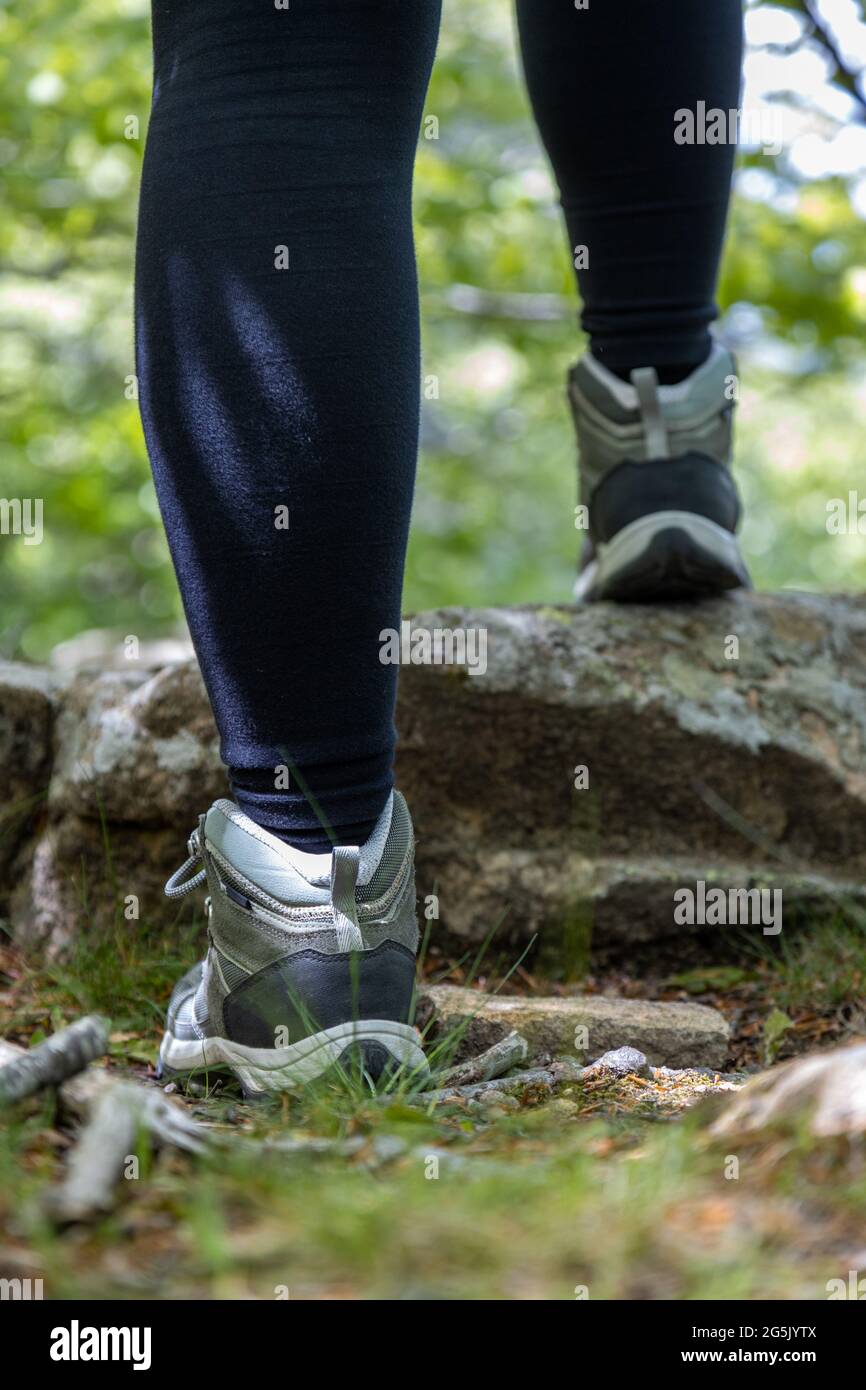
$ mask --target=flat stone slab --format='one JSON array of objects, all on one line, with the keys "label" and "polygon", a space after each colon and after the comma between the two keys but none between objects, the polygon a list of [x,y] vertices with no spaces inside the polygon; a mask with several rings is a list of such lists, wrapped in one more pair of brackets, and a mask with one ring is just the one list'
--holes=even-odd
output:
[{"label": "flat stone slab", "polygon": [[578,1062],[592,1062],[608,1052],[627,1047],[639,1050],[653,1067],[722,1069],[729,1053],[730,1032],[728,1023],[719,1011],[696,1003],[669,1003],[594,995],[561,997],[503,997],[450,985],[434,985],[420,990],[418,1020],[437,1040],[453,1032],[458,1039],[454,1060],[459,1061],[483,1050],[515,1030],[529,1043],[530,1057],[545,1054],[574,1058]]}]

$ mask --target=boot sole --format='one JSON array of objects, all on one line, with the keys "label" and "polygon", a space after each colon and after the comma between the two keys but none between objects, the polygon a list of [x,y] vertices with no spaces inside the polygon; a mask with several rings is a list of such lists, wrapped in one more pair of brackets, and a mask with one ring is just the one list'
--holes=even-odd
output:
[{"label": "boot sole", "polygon": [[429,1070],[416,1028],[389,1020],[364,1020],[336,1025],[282,1048],[252,1048],[222,1037],[182,1040],[166,1031],[160,1048],[158,1072],[161,1077],[191,1075],[197,1072],[228,1069],[238,1078],[246,1096],[252,1097],[294,1090],[316,1080],[335,1064],[348,1065],[350,1070],[362,1068],[374,1083],[403,1069],[407,1076],[427,1077]]},{"label": "boot sole", "polygon": [[707,598],[740,587],[751,587],[751,582],[735,535],[711,520],[694,513],[670,510],[648,514],[624,527],[610,542],[599,545],[597,557],[579,574],[574,593],[577,602],[607,601],[638,602]]}]

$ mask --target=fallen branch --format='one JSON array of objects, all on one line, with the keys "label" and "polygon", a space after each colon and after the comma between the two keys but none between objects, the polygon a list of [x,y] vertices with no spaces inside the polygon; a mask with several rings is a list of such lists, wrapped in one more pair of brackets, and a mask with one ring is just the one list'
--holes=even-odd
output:
[{"label": "fallen branch", "polygon": [[[59,1115],[66,1120],[82,1122],[87,1118],[99,1096],[105,1088],[114,1084],[115,1078],[110,1071],[100,1067],[90,1067],[64,1081],[58,1089]],[[27,1055],[27,1049],[0,1038],[0,1068]]]},{"label": "fallen branch", "polygon": [[541,1095],[551,1094],[561,1085],[582,1080],[584,1068],[575,1063],[563,1060],[554,1062],[548,1066],[531,1069],[515,1073],[509,1076],[467,1085],[444,1087],[408,1099],[407,1103],[421,1107],[446,1104],[460,1104],[494,1094],[511,1095],[521,1100],[536,1099]]},{"label": "fallen branch", "polygon": [[0,1067],[0,1104],[8,1105],[32,1095],[44,1088],[53,1086],[57,1087],[86,1068],[90,1062],[108,1053],[108,1021],[95,1015],[83,1018],[32,1048],[22,1052]]},{"label": "fallen branch", "polygon": [[526,1061],[529,1050],[527,1041],[517,1031],[513,1031],[481,1053],[444,1071],[438,1078],[440,1089],[448,1089],[486,1081],[500,1077],[514,1066]]},{"label": "fallen branch", "polygon": [[243,1135],[214,1133],[211,1140],[217,1148],[233,1153],[243,1153],[255,1157],[265,1157],[278,1154],[281,1158],[308,1157],[316,1158],[327,1157],[349,1158],[354,1156],[366,1147],[368,1140],[359,1135],[341,1139],[313,1136],[270,1136],[260,1139],[249,1138]]},{"label": "fallen branch", "polygon": [[102,1091],[93,1106],[92,1113],[71,1153],[64,1179],[46,1195],[46,1207],[51,1217],[60,1222],[84,1221],[110,1210],[115,1204],[118,1184],[128,1160],[135,1155],[142,1133],[147,1134],[156,1148],[168,1145],[193,1153],[202,1153],[208,1145],[209,1137],[200,1124],[161,1093],[130,1082],[120,1081]]}]

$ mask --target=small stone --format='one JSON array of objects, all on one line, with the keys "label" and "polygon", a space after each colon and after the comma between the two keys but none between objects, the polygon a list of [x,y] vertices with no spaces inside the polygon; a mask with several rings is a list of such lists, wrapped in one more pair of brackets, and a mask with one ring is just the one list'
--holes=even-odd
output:
[{"label": "small stone", "polygon": [[192,1078],[188,1077],[185,1082],[185,1093],[188,1097],[208,1099],[209,1094],[209,1089],[207,1085]]},{"label": "small stone", "polygon": [[548,1103],[544,1108],[544,1112],[548,1115],[564,1119],[571,1119],[581,1112],[581,1107],[578,1103],[562,1098],[556,1098]]},{"label": "small stone", "polygon": [[372,1148],[374,1156],[377,1162],[384,1163],[392,1161],[405,1153],[408,1146],[404,1140],[397,1135],[382,1133],[374,1136],[372,1140]]},{"label": "small stone", "polygon": [[637,1049],[629,1046],[622,1047],[605,1053],[586,1070],[585,1077],[590,1080],[590,1073],[605,1072],[617,1076],[625,1076],[631,1074],[643,1077],[649,1077],[650,1071],[646,1056]]},{"label": "small stone", "polygon": [[515,1111],[520,1109],[520,1102],[514,1097],[495,1090],[478,1096],[478,1104],[486,1110],[499,1109],[506,1111]]},{"label": "small stone", "polygon": [[524,1113],[521,1123],[530,1128],[541,1128],[553,1122],[560,1123],[571,1121],[581,1113],[580,1105],[562,1098],[554,1098],[535,1108]]}]

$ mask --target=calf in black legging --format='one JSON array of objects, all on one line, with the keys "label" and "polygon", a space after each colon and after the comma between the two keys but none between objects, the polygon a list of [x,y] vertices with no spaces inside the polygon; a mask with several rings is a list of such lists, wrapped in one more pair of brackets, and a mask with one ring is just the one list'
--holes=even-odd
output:
[{"label": "calf in black legging", "polygon": [[[418,309],[411,221],[412,158],[439,25],[439,0],[293,0],[288,10],[260,0],[154,0],[154,98],[142,187],[137,260],[137,341],[142,413],[155,480],[191,631],[215,714],[236,802],[255,822],[290,844],[316,852],[364,841],[391,792],[396,668],[380,661],[380,632],[399,627],[402,576],[416,462],[419,398]],[[518,0],[519,34],[533,107],[559,184],[572,247],[587,247],[588,263],[578,274],[592,354],[611,375],[575,383],[574,400],[591,416],[593,390],[640,391],[646,419],[630,406],[650,459],[673,448],[652,402],[652,372],[662,392],[707,360],[733,159],[731,144],[676,144],[673,114],[700,102],[726,109],[737,105],[741,58],[740,0],[595,0],[583,11],[566,0]],[[705,447],[691,430],[680,442],[677,471],[651,474],[655,511],[666,517],[691,487],[706,535],[737,521],[715,442]],[[632,483],[620,472],[598,501],[593,535],[598,548],[635,523]],[[691,482],[694,450],[705,461]],[[635,564],[630,539],[622,563]],[[612,463],[601,457],[597,482]]]}]

